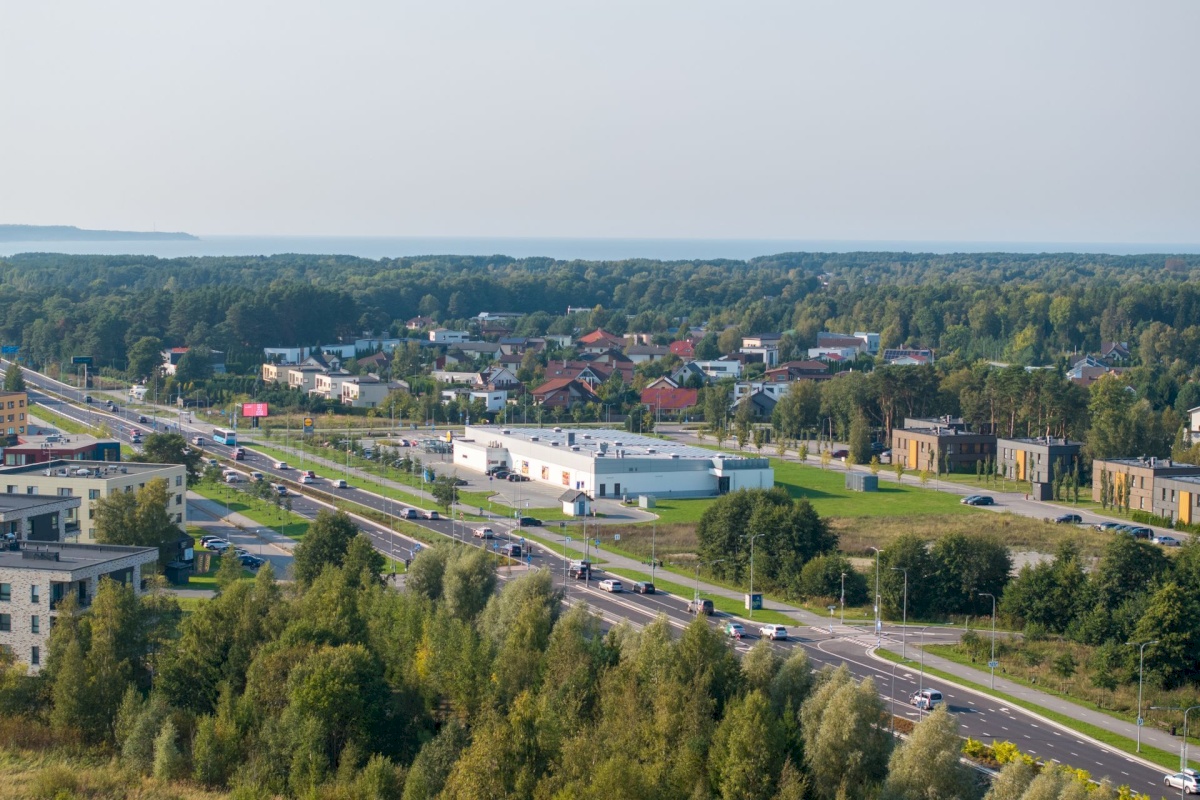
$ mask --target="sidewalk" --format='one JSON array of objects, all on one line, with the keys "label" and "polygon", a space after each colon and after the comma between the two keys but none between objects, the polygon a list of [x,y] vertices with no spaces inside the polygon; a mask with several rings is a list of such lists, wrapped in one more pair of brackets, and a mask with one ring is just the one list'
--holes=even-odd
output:
[{"label": "sidewalk", "polygon": [[[1135,741],[1137,737],[1137,728],[1135,724],[1080,705],[1034,688],[1017,683],[997,674],[995,680],[995,691],[1054,712],[1070,717],[1074,721],[1082,722]],[[926,652],[924,656],[925,668],[933,668],[962,679],[986,687],[990,686],[991,676],[989,671],[972,668]],[[1142,744],[1152,746],[1170,753],[1178,753],[1182,740],[1156,727],[1147,725],[1142,728]],[[998,703],[1003,704],[1003,700],[997,699]]]}]

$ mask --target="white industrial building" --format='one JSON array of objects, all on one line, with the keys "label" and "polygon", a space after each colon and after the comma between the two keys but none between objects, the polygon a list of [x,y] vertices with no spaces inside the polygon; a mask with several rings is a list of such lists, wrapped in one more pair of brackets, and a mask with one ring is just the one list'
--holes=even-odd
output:
[{"label": "white industrial building", "polygon": [[767,458],[743,458],[670,441],[609,429],[564,430],[559,428],[467,426],[463,438],[453,440],[454,465],[482,472],[501,464],[537,483],[584,491],[595,498],[649,495],[664,497],[707,497],[743,489],[772,488],[775,479]]}]

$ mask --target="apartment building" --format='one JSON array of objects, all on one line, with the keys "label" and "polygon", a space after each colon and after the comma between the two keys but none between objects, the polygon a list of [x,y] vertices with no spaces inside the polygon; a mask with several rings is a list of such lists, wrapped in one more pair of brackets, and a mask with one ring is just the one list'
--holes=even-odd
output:
[{"label": "apartment building", "polygon": [[69,512],[80,507],[80,498],[43,495],[32,495],[0,494],[0,542],[33,541],[63,541],[66,536],[66,521]]},{"label": "apartment building", "polygon": [[27,414],[28,400],[26,392],[0,392],[0,430],[9,437],[26,434],[27,430]]},{"label": "apartment building", "polygon": [[1070,474],[1079,456],[1082,443],[1054,437],[1029,438],[997,439],[997,462],[1001,473],[1017,480],[1030,483],[1032,498],[1039,500],[1050,500],[1053,496],[1053,481],[1060,475]]},{"label": "apartment building", "polygon": [[969,432],[953,427],[927,427],[913,428],[906,427],[893,429],[891,443],[893,464],[898,459],[903,459],[904,467],[911,470],[928,470],[932,472],[974,472],[976,462],[985,460],[996,455],[997,440],[995,435]]},{"label": "apartment building", "polygon": [[1094,502],[1102,502],[1101,494],[1105,486],[1112,486],[1123,494],[1127,487],[1129,494],[1128,508],[1154,513],[1156,496],[1161,494],[1159,482],[1164,479],[1191,476],[1200,476],[1200,466],[1151,457],[1142,458],[1094,459],[1092,465],[1092,494]]},{"label": "apartment building", "polygon": [[64,537],[85,543],[95,541],[94,502],[117,492],[135,492],[157,477],[166,480],[168,488],[168,513],[181,530],[186,532],[187,514],[185,497],[186,489],[186,468],[182,465],[127,462],[59,461],[0,469],[0,486],[6,495],[42,495],[66,498],[79,498],[80,506],[66,511]]},{"label": "apartment building", "polygon": [[89,606],[95,596],[100,579],[107,578],[132,586],[135,592],[141,593],[143,567],[156,562],[159,554],[156,548],[23,541],[0,547],[0,647],[28,666],[30,673],[37,674],[45,663],[52,620],[61,613],[63,600],[72,595],[81,609]]}]

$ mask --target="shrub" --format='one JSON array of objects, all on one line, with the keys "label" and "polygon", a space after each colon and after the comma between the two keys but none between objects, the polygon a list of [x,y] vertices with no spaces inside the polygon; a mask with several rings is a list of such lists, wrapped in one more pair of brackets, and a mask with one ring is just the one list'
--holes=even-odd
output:
[{"label": "shrub", "polygon": [[32,792],[31,796],[40,800],[55,800],[62,797],[73,797],[79,790],[79,781],[76,771],[64,765],[54,765],[41,770],[35,777],[30,788]]}]

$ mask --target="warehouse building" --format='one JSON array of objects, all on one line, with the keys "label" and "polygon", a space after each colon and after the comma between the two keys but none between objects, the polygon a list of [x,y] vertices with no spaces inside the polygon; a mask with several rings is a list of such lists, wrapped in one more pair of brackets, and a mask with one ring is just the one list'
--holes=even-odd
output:
[{"label": "warehouse building", "polygon": [[464,437],[454,441],[454,465],[482,472],[501,465],[538,483],[585,492],[595,499],[652,495],[660,497],[710,497],[741,489],[768,489],[774,485],[773,471],[767,458],[743,458],[665,440],[608,429],[573,430],[514,427],[467,426]]}]

